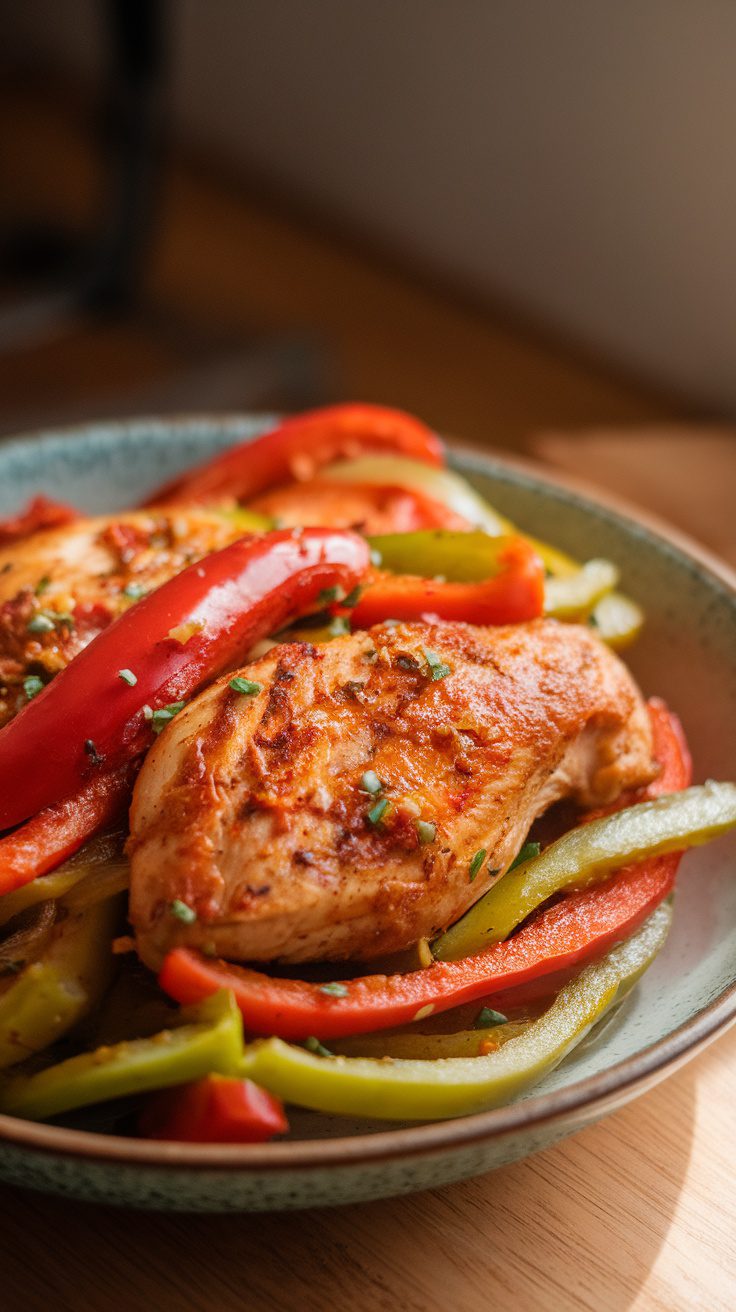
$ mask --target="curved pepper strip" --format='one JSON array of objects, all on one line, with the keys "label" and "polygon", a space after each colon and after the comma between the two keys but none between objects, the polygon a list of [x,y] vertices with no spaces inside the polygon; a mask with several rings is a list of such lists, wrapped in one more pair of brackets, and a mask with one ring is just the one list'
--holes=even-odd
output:
[{"label": "curved pepper strip", "polygon": [[370,975],[339,982],[341,995],[310,982],[274,977],[229,963],[210,960],[190,949],[176,948],[166,955],[159,977],[160,986],[179,1003],[192,1004],[223,988],[232,989],[249,1033],[294,1039],[343,1037],[401,1025],[490,995],[546,974],[586,963],[632,933],[671,890],[680,857],[667,856],[636,866],[589,890],[570,895],[521,929],[511,940],[495,944],[459,962],[437,962],[425,969],[392,976]]},{"label": "curved pepper strip", "polygon": [[615,1002],[622,989],[628,989],[647,968],[664,943],[671,921],[671,908],[661,906],[638,933],[564,987],[548,1011],[522,1034],[489,1055],[431,1060],[374,1060],[366,1058],[320,1057],[273,1039],[255,1043],[246,1052],[240,1072],[289,1102],[330,1113],[386,1119],[441,1119],[479,1112],[508,1102],[557,1066]]},{"label": "curved pepper strip", "polygon": [[364,534],[388,531],[399,534],[435,529],[465,530],[470,527],[465,520],[446,505],[415,488],[398,487],[390,484],[352,483],[339,483],[318,478],[303,482],[295,482],[275,489],[251,502],[251,508],[278,521],[281,526],[296,525],[317,525],[335,527],[354,527]]},{"label": "curved pepper strip", "polygon": [[350,613],[353,628],[367,628],[386,619],[417,620],[429,615],[450,621],[462,621],[483,625],[502,625],[526,621],[542,615],[544,600],[544,567],[535,550],[522,538],[488,538],[488,558],[493,553],[497,572],[478,583],[440,582],[429,578],[382,574],[368,586]]},{"label": "curved pepper strip", "polygon": [[87,1105],[182,1084],[199,1079],[213,1072],[232,1076],[238,1074],[243,1055],[242,1020],[230,996],[226,992],[210,999],[184,1020],[180,1027],[163,1031],[149,1038],[122,1042],[81,1054],[31,1075],[17,1074],[0,1083],[0,1112],[33,1120],[45,1119]]},{"label": "curved pepper strip", "polygon": [[144,503],[148,506],[158,506],[172,502],[204,502],[222,499],[248,500],[270,488],[296,480],[304,481],[312,477],[319,468],[343,457],[352,457],[365,452],[392,452],[438,466],[444,465],[443,447],[435,434],[416,418],[404,412],[375,405],[353,403],[322,408],[291,417],[269,432],[254,440],[241,443],[194,469],[186,472],[156,490]]},{"label": "curved pepper strip", "polygon": [[[338,586],[349,592],[360,581],[369,563],[366,541],[344,530],[314,529],[282,531],[241,539],[193,564],[132,607],[104,630],[0,731],[0,828],[10,827],[80,788],[104,766],[107,771],[143,752],[152,742],[151,714],[168,707],[178,711],[181,702],[232,664],[259,639],[313,608],[323,590]],[[120,677],[121,669],[133,673],[134,683]]]},{"label": "curved pepper strip", "polygon": [[120,899],[115,898],[95,904],[77,915],[71,915],[54,928],[52,940],[41,958],[26,967],[0,996],[0,1068],[8,1067],[49,1046],[75,1025],[101,997],[111,977],[113,962],[111,943],[120,910]]},{"label": "curved pepper strip", "polygon": [[47,808],[8,835],[0,839],[0,896],[13,892],[55,868],[78,850],[90,837],[113,824],[124,815],[138,763],[127,764],[112,772],[101,773],[83,786],[79,791]]},{"label": "curved pepper strip", "polygon": [[736,784],[712,782],[634,805],[618,813],[579,825],[545,848],[543,852],[499,878],[489,891],[457,922],[431,946],[436,960],[460,960],[486,944],[507,939],[518,925],[555,894],[597,882],[628,862],[665,855],[705,844],[736,826]]}]

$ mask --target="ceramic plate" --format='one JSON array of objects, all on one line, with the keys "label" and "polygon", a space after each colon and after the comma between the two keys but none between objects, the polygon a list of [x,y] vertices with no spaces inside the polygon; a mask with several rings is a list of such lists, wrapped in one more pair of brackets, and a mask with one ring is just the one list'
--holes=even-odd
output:
[{"label": "ceramic plate", "polygon": [[[260,1146],[189,1146],[150,1143],[0,1118],[0,1177],[18,1184],[95,1200],[163,1209],[236,1210],[288,1208],[368,1199],[428,1188],[485,1171],[539,1150],[610,1112],[673,1071],[736,1019],[736,841],[724,840],[686,855],[679,876],[674,927],[665,949],[632,998],[597,1041],[580,1050],[527,1096],[499,1110],[453,1121],[409,1126],[361,1123],[306,1114],[294,1116],[290,1141]],[[606,556],[619,564],[624,587],[647,611],[646,631],[627,658],[645,693],[661,693],[681,715],[693,749],[696,779],[736,777],[736,578],[724,565],[664,526],[516,462],[454,448],[451,462],[501,511],[527,529],[579,557]],[[268,417],[208,417],[101,425],[32,437],[0,446],[0,512],[11,510],[39,489],[93,511],[123,507],[183,467],[269,426]]]}]

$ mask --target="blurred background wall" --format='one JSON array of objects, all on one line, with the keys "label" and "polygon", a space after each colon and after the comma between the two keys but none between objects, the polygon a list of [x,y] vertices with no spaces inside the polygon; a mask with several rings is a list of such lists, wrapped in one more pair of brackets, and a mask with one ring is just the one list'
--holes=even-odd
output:
[{"label": "blurred background wall", "polygon": [[[736,412],[736,77],[736,6],[724,0],[390,0],[272,0],[268,2],[177,0],[167,6],[169,96],[174,124],[208,156],[220,156],[263,186],[471,294],[477,301],[501,302],[607,355],[626,369],[714,410]],[[3,6],[5,58],[50,58],[83,77],[98,75],[100,6],[93,0],[26,0]]]}]

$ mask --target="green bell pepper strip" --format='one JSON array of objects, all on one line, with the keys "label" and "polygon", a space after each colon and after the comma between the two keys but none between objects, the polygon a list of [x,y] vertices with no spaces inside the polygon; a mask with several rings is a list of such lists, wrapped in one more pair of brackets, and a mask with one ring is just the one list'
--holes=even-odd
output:
[{"label": "green bell pepper strip", "polygon": [[0,1112],[33,1120],[41,1120],[87,1105],[182,1084],[199,1079],[211,1073],[236,1075],[243,1056],[242,1020],[231,994],[222,991],[191,1011],[181,1027],[162,1031],[148,1038],[123,1042],[81,1054],[32,1075],[16,1075],[0,1084]]},{"label": "green bell pepper strip", "polygon": [[460,1030],[453,1033],[418,1033],[409,1029],[399,1033],[381,1033],[357,1036],[331,1041],[329,1047],[335,1055],[377,1058],[428,1059],[476,1057],[484,1053],[484,1045],[491,1043],[495,1049],[524,1033],[534,1021],[518,1021],[483,1029]]},{"label": "green bell pepper strip", "polygon": [[666,939],[672,916],[671,907],[663,904],[634,936],[565,986],[547,1012],[519,1036],[487,1056],[430,1060],[375,1060],[368,1058],[320,1057],[276,1039],[256,1041],[246,1052],[239,1072],[289,1102],[328,1113],[384,1119],[441,1119],[483,1111],[508,1102],[557,1066],[613,1004],[622,988],[630,987],[652,961]]},{"label": "green bell pepper strip", "polygon": [[544,902],[557,893],[594,884],[626,864],[679,851],[708,842],[736,826],[736,784],[711,782],[641,803],[570,830],[541,853],[500,878],[476,904],[431,946],[437,961],[460,960],[486,946],[508,938],[515,928]]},{"label": "green bell pepper strip", "polygon": [[0,1068],[6,1068],[49,1046],[72,1028],[101,997],[111,977],[113,966],[111,943],[120,908],[117,898],[95,904],[79,914],[69,916],[54,929],[52,939],[42,958],[27,966],[0,995]]}]

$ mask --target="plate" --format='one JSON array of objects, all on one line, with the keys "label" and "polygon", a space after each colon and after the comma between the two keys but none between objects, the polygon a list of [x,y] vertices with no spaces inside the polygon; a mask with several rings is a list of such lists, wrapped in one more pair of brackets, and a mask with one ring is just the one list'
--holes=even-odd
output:
[{"label": "plate", "polygon": [[[295,1133],[288,1141],[265,1145],[208,1146],[150,1143],[0,1117],[0,1178],[23,1186],[97,1201],[150,1208],[207,1211],[284,1209],[371,1199],[430,1188],[493,1169],[539,1150],[611,1112],[670,1074],[736,1019],[736,839],[732,837],[686,855],[678,882],[674,926],[666,947],[629,1002],[596,1042],[583,1047],[529,1094],[505,1108],[448,1122],[390,1126],[303,1114],[291,1118]],[[644,606],[648,624],[627,659],[645,693],[660,693],[681,714],[693,751],[696,779],[736,777],[736,576],[723,564],[676,532],[644,515],[520,462],[452,447],[451,461],[492,503],[521,526],[579,557],[604,556],[618,562],[624,588]],[[94,512],[124,507],[182,468],[271,426],[271,416],[215,416],[103,424],[31,436],[0,446],[0,514],[41,490]]]}]

